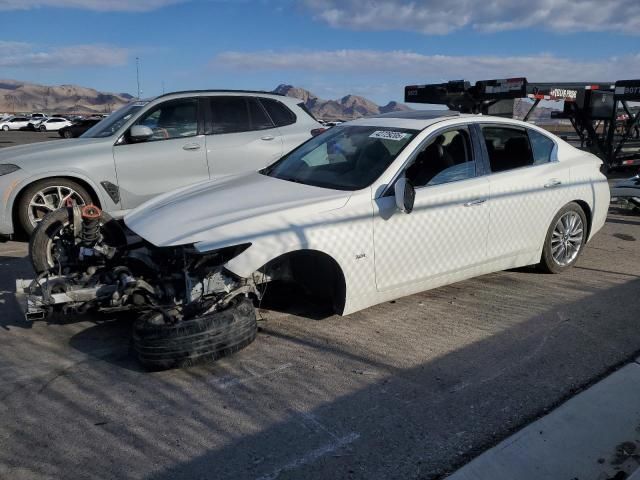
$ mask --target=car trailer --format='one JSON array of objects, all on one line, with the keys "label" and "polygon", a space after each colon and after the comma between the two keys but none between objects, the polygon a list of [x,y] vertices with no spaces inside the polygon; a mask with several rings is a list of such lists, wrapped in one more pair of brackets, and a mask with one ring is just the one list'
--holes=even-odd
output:
[{"label": "car trailer", "polygon": [[640,127],[640,111],[629,106],[628,102],[640,101],[640,80],[626,80],[614,82],[528,82],[525,77],[517,78],[485,80],[477,81],[473,86],[469,81],[459,80],[435,84],[405,86],[405,102],[414,103],[440,104],[464,113],[477,113],[513,117],[513,103],[515,99],[532,99],[533,103],[522,120],[528,121],[541,101],[564,101],[564,109],[551,116],[569,120],[579,139],[581,148],[588,150],[601,158],[607,170],[640,165],[640,140],[636,138]]}]

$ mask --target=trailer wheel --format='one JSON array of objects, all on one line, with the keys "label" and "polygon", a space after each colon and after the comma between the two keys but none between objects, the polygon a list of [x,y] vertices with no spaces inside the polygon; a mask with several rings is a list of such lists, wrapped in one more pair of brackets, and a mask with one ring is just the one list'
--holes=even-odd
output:
[{"label": "trailer wheel", "polygon": [[147,370],[160,370],[183,367],[206,361],[213,361],[239,351],[254,341],[257,333],[257,324],[254,306],[249,299],[243,299],[225,310],[172,324],[165,323],[163,314],[156,311],[145,314],[133,323],[133,346],[139,361]]}]

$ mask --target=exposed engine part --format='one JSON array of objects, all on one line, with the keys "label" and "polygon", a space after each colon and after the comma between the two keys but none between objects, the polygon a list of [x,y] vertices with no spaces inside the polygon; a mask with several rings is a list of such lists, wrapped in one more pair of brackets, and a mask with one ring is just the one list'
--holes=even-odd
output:
[{"label": "exposed engine part", "polygon": [[[91,310],[133,309],[141,312],[150,310],[160,312],[170,322],[178,322],[204,314],[220,311],[230,305],[231,301],[240,296],[260,298],[254,279],[239,279],[222,268],[225,263],[248,246],[230,247],[206,254],[200,254],[191,246],[158,248],[136,238],[129,244],[129,236],[123,235],[127,243],[116,247],[108,242],[109,228],[113,229],[112,219],[106,222],[98,206],[88,205],[81,208],[75,206],[58,215],[59,232],[49,228],[38,228],[33,234],[39,245],[52,245],[51,241],[41,241],[55,237],[56,258],[66,258],[64,265],[58,260],[28,285],[23,282],[17,284],[18,291],[25,293],[26,315],[28,320],[41,319],[55,311],[71,312],[84,312]],[[41,235],[49,236],[42,240]]]}]

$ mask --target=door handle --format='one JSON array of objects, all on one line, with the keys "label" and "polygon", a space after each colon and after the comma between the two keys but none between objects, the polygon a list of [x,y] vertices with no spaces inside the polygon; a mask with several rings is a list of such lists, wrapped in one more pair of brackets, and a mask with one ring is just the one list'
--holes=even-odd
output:
[{"label": "door handle", "polygon": [[466,207],[479,206],[485,203],[486,199],[477,199],[464,203],[465,208]]},{"label": "door handle", "polygon": [[261,137],[261,140],[266,141],[270,141],[275,139],[275,137],[270,135],[265,136]]},{"label": "door handle", "polygon": [[184,151],[185,150],[198,150],[202,147],[198,144],[194,143],[190,144],[186,144],[182,147]]},{"label": "door handle", "polygon": [[556,179],[553,179],[544,185],[544,188],[553,188],[561,185],[562,183],[561,181]]}]

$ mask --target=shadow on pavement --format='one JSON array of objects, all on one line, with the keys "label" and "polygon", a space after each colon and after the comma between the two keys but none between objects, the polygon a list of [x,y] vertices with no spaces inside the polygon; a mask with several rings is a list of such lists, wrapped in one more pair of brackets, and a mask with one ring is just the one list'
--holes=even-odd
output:
[{"label": "shadow on pavement", "polygon": [[[128,327],[125,321],[108,322],[79,332],[70,340],[73,348],[88,352],[89,357],[47,379],[33,389],[28,404],[12,405],[11,395],[2,398],[2,409],[20,408],[20,414],[3,414],[2,435],[12,439],[0,448],[0,465],[20,470],[31,478],[144,478],[157,480],[205,478],[228,479],[323,478],[438,478],[560,402],[636,353],[640,342],[636,314],[626,307],[640,292],[640,280],[632,280],[605,290],[594,290],[588,285],[573,285],[582,297],[572,302],[561,301],[568,292],[547,291],[547,298],[537,298],[538,291],[527,290],[527,279],[522,280],[520,301],[505,295],[488,316],[480,318],[466,308],[462,296],[475,290],[489,301],[504,281],[513,283],[513,276],[501,273],[429,292],[418,297],[435,305],[415,321],[403,316],[409,302],[374,307],[377,313],[392,312],[392,324],[371,326],[366,314],[317,322],[296,322],[295,318],[268,326],[255,343],[229,359],[211,365],[151,374],[138,372],[126,358],[118,360],[90,352],[109,352],[124,340]],[[477,329],[479,333],[454,349],[431,355],[430,346],[456,333],[445,331],[443,338],[429,338],[430,326],[440,321],[440,308],[457,309],[447,321],[452,327]],[[509,311],[518,316],[533,306],[548,305],[516,322],[506,316]],[[327,331],[345,330],[350,336],[327,343]],[[438,298],[449,295],[457,298],[455,306],[437,306]],[[361,333],[380,328],[381,334],[364,343]],[[328,356],[340,370],[336,383]]]}]

